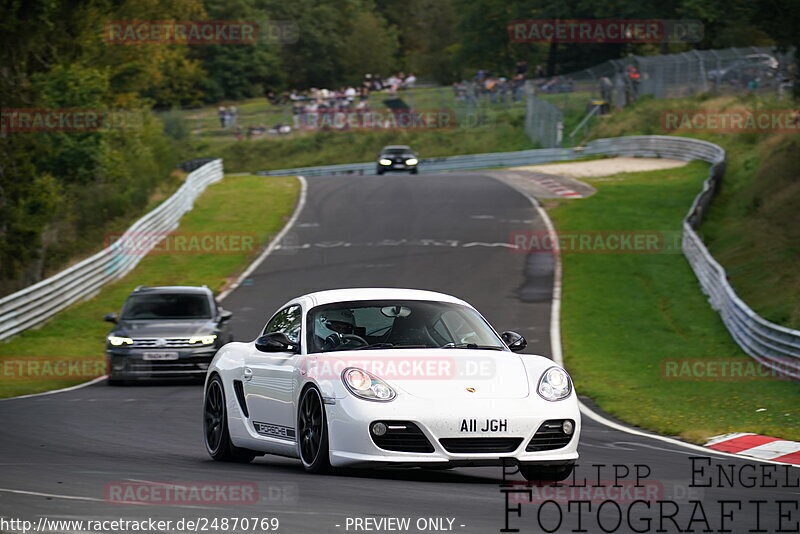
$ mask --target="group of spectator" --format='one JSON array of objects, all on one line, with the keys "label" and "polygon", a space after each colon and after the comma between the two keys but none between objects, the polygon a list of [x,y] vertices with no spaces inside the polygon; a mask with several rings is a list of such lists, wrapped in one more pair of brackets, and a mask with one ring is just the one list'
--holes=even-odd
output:
[{"label": "group of spectator", "polygon": [[395,74],[391,74],[385,81],[379,73],[375,74],[366,73],[362,82],[362,87],[368,91],[373,91],[377,92],[386,90],[391,96],[395,96],[399,90],[412,88],[416,85],[417,79],[413,73],[406,74],[401,71]]},{"label": "group of spectator", "polygon": [[237,128],[238,110],[234,105],[228,106],[230,107],[220,106],[218,109],[218,115],[220,122],[221,128],[226,129]]},{"label": "group of spectator", "polygon": [[480,68],[472,79],[453,83],[454,96],[458,102],[464,102],[474,106],[481,99],[486,99],[493,103],[505,103],[522,101],[524,97],[524,88],[527,81],[532,80],[537,92],[550,93],[574,92],[574,81],[558,76],[547,77],[543,65],[537,65],[533,72],[533,77],[529,76],[529,70],[527,62],[521,60],[516,63],[514,75],[509,77],[495,75],[490,71]]}]

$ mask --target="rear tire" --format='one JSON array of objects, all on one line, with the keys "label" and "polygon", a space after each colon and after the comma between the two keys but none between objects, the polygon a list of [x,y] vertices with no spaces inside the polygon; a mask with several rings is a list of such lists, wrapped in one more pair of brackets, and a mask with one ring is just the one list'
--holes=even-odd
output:
[{"label": "rear tire", "polygon": [[312,473],[324,473],[330,470],[329,447],[326,412],[322,398],[318,390],[312,386],[305,390],[299,404],[297,426],[298,452],[305,471]]},{"label": "rear tire", "polygon": [[566,480],[572,473],[574,468],[574,464],[562,466],[529,466],[521,465],[519,468],[522,475],[528,482],[556,482]]},{"label": "rear tire", "polygon": [[247,463],[251,462],[257,454],[256,452],[234,446],[231,441],[228,426],[224,389],[221,378],[215,374],[209,382],[205,392],[204,401],[204,442],[209,455],[216,461]]}]

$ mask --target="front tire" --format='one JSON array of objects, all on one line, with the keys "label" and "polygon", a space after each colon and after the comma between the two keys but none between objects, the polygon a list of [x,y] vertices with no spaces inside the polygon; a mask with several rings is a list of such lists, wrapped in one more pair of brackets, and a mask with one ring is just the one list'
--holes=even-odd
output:
[{"label": "front tire", "polygon": [[206,389],[204,401],[204,441],[209,454],[215,461],[222,461],[248,463],[254,459],[257,453],[234,446],[231,441],[228,426],[224,389],[220,375],[213,375]]},{"label": "front tire", "polygon": [[304,392],[299,404],[297,430],[299,455],[305,470],[311,473],[324,473],[330,469],[329,450],[329,445],[326,414],[323,401],[319,392],[315,387],[310,387]]}]

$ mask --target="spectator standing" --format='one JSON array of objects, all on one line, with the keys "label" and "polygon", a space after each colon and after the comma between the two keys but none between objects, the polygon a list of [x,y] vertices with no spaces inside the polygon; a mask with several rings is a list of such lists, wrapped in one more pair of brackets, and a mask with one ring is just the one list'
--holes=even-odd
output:
[{"label": "spectator standing", "polygon": [[235,105],[231,105],[228,109],[229,121],[229,126],[236,127],[237,125],[238,110]]},{"label": "spectator standing", "polygon": [[226,128],[227,124],[227,111],[225,107],[221,105],[218,109],[218,115],[220,122],[220,127],[224,129]]}]

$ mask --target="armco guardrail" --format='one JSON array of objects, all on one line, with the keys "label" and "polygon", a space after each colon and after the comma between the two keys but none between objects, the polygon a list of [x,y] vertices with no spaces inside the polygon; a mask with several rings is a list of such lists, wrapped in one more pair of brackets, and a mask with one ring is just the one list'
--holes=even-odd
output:
[{"label": "armco guardrail", "polygon": [[[425,174],[447,171],[468,170],[497,167],[508,167],[528,165],[557,161],[563,161],[582,157],[581,153],[573,149],[553,148],[549,149],[538,149],[510,152],[465,155],[423,159],[419,168],[419,172]],[[376,174],[377,163],[361,163],[299,168],[257,172],[258,175],[267,176],[302,175],[311,176],[353,174]]]},{"label": "armco guardrail", "polygon": [[800,332],[767,321],[758,315],[738,297],[728,281],[724,268],[713,258],[695,230],[703,220],[706,211],[725,173],[726,153],[720,146],[700,140],[668,136],[633,136],[629,137],[596,140],[587,145],[585,153],[634,156],[649,156],[688,160],[703,160],[712,164],[701,191],[692,204],[683,224],[682,249],[697,277],[713,308],[718,311],[725,325],[736,342],[746,353],[779,375],[800,380]]},{"label": "armco guardrail", "polygon": [[[182,215],[191,209],[195,200],[207,186],[223,178],[223,161],[218,159],[205,164],[188,175],[183,185],[168,199],[135,223],[113,244],[98,253],[59,273],[17,292],[0,299],[0,340],[6,339],[51,317],[74,302],[91,297],[104,285],[127,274],[149,250],[157,244],[160,236],[176,228]],[[129,253],[119,248],[129,241],[137,242],[136,253]],[[144,235],[156,238],[142,240],[135,237]]]},{"label": "armco guardrail", "polygon": [[[657,157],[685,160],[703,160],[712,164],[702,190],[693,203],[684,222],[682,248],[713,308],[717,310],[733,338],[745,352],[777,373],[795,379],[800,379],[800,331],[789,329],[765,320],[760,317],[737,296],[727,280],[726,272],[713,258],[695,231],[701,222],[712,197],[724,175],[726,163],[726,153],[720,146],[700,140],[671,136],[630,136],[590,141],[585,147],[544,149],[502,153],[479,154],[425,159],[420,168],[421,173],[530,165],[547,162],[571,160],[594,155]],[[372,163],[360,163],[263,172],[257,174],[264,175],[288,175],[299,174],[310,176],[341,174],[374,174],[376,165]]]}]

